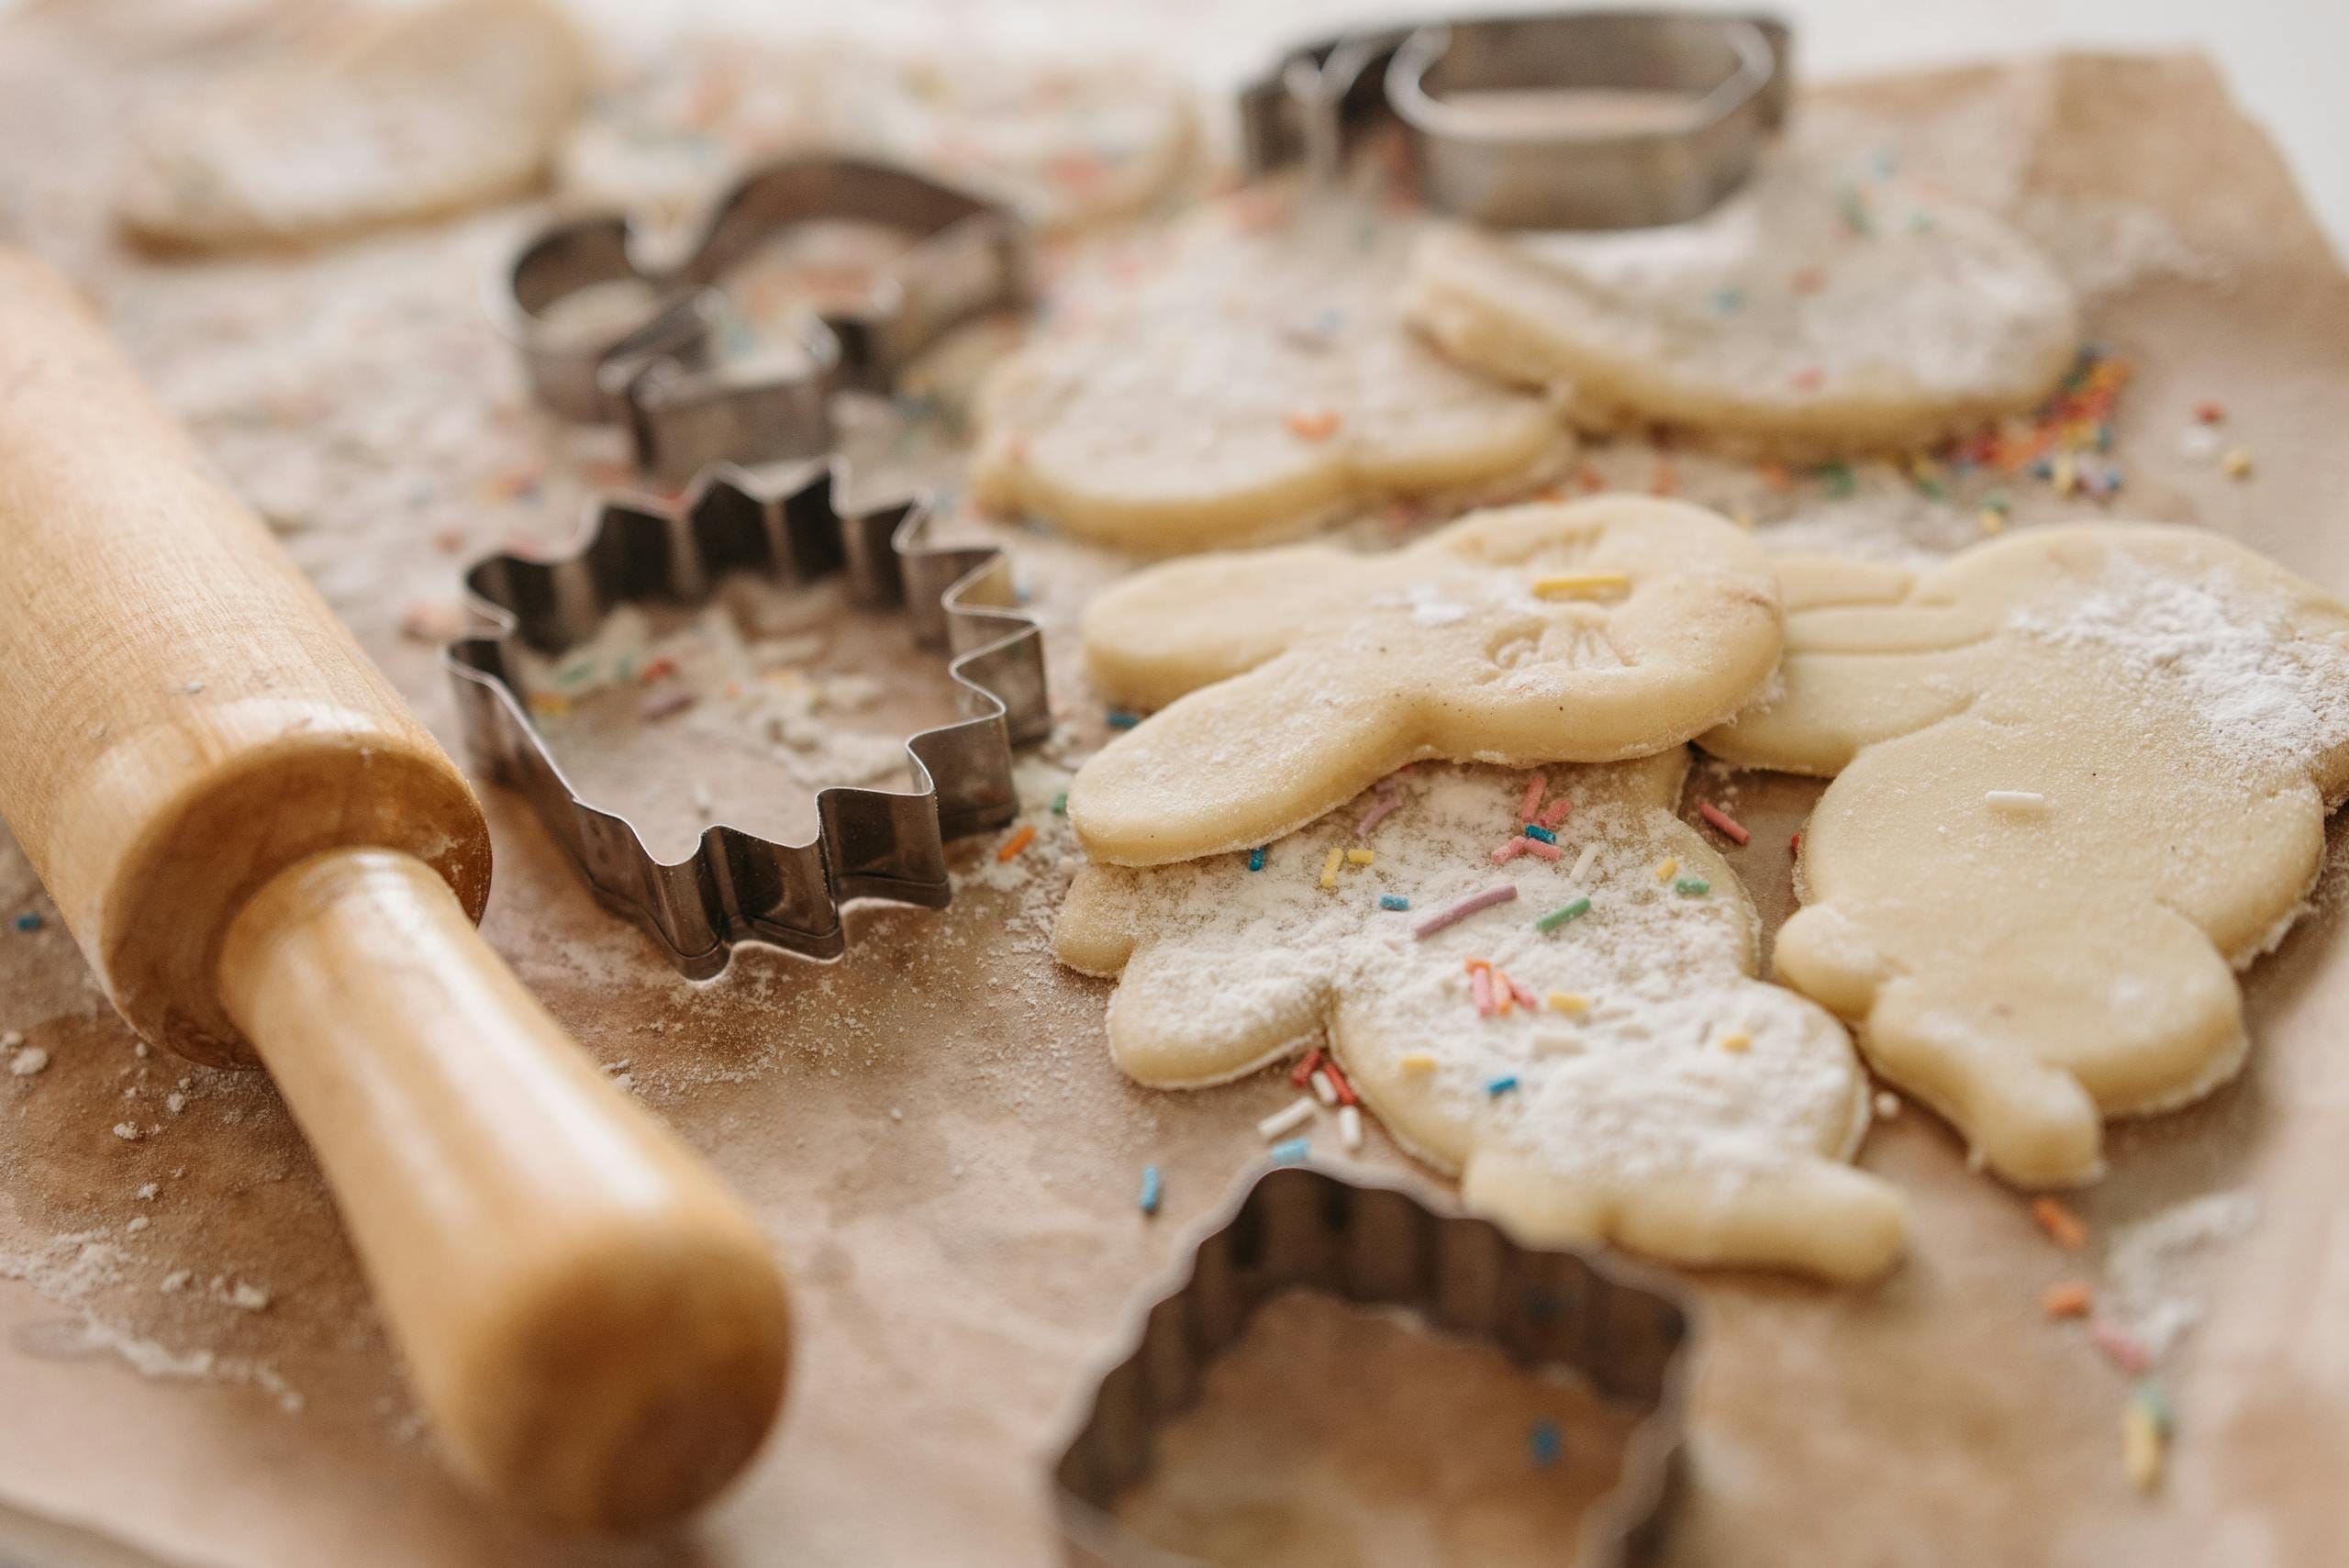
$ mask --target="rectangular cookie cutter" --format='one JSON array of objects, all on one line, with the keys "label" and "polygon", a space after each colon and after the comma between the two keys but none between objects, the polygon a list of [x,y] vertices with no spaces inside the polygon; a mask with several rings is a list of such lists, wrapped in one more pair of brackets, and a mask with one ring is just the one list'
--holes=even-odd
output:
[{"label": "rectangular cookie cutter", "polygon": [[1521,1365],[1568,1370],[1640,1411],[1616,1485],[1595,1505],[1571,1562],[1581,1568],[1621,1568],[1653,1555],[1679,1482],[1680,1449],[1693,1324],[1690,1309],[1664,1287],[1613,1262],[1524,1246],[1494,1223],[1443,1207],[1416,1181],[1293,1165],[1261,1168],[1198,1229],[1178,1270],[1149,1287],[1097,1373],[1051,1473],[1056,1518],[1070,1568],[1201,1568],[1194,1560],[1139,1542],[1114,1520],[1115,1497],[1150,1469],[1157,1429],[1196,1400],[1206,1366],[1240,1339],[1257,1307],[1277,1292],[1300,1287],[1362,1304],[1409,1308],[1432,1329],[1491,1341]]},{"label": "rectangular cookie cutter", "polygon": [[[1617,229],[1679,223],[1703,215],[1740,186],[1783,121],[1791,92],[1792,29],[1774,17],[1656,9],[1553,13],[1459,19],[1356,30],[1291,48],[1240,96],[1243,161],[1252,177],[1301,163],[1318,179],[1332,179],[1354,146],[1380,127],[1399,126],[1429,207],[1503,228]],[[1663,122],[1607,126],[1462,104],[1461,95],[1566,90],[1666,94],[1687,99],[1686,110]]]},{"label": "rectangular cookie cutter", "polygon": [[[493,322],[518,350],[532,394],[549,409],[579,422],[625,422],[640,468],[673,484],[719,461],[750,463],[814,457],[833,448],[829,400],[841,391],[886,392],[908,361],[957,324],[1025,305],[1032,290],[1027,231],[1002,205],[891,164],[836,156],[785,158],[748,172],[711,207],[682,257],[664,263],[634,218],[616,212],[566,219],[538,232],[492,279],[487,305]],[[764,245],[801,225],[846,219],[912,232],[916,242],[884,272],[863,306],[807,317],[796,325],[804,366],[728,367],[716,353],[724,274]],[[592,287],[640,284],[651,297],[626,325],[602,333],[567,333],[550,316],[562,302]]]},{"label": "rectangular cookie cutter", "polygon": [[[844,464],[828,461],[772,482],[726,465],[704,472],[674,507],[649,499],[607,498],[578,549],[554,561],[498,554],[474,564],[464,580],[473,608],[496,628],[447,649],[467,751],[482,770],[521,793],[603,904],[651,930],[686,975],[705,979],[724,971],[735,942],[754,940],[818,958],[846,951],[841,905],[865,896],[941,908],[952,899],[944,841],[1006,825],[1019,809],[1012,780],[1013,748],[1042,738],[1051,728],[1041,628],[1017,606],[1008,558],[996,547],[931,544],[928,504],[918,499],[860,513],[843,510]],[[590,639],[612,609],[626,602],[701,605],[733,573],[751,573],[794,585],[841,574],[855,603],[903,606],[918,645],[945,649],[963,719],[909,738],[913,792],[834,787],[817,792],[818,836],[807,844],[784,845],[719,823],[705,828],[695,853],[674,864],[659,862],[627,818],[589,803],[567,779],[532,721],[508,656],[516,639],[551,655]]]}]

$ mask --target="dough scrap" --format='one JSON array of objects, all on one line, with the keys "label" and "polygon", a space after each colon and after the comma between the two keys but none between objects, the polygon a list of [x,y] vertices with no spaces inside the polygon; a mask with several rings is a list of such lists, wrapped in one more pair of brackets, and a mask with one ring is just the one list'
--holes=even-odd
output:
[{"label": "dough scrap", "polygon": [[376,17],[328,58],[282,61],[228,80],[218,89],[171,106],[143,125],[116,201],[118,219],[136,237],[167,246],[213,250],[315,242],[376,227],[456,213],[522,192],[538,181],[589,91],[593,65],[584,39],[558,8],[541,0],[451,0],[431,8]]},{"label": "dough scrap", "polygon": [[1699,740],[1710,752],[1748,765],[1835,776],[1801,838],[1803,907],[1777,936],[1776,975],[1854,1023],[1877,1073],[1943,1111],[1998,1175],[2024,1187],[2079,1184],[2101,1173],[2101,1119],[2183,1106],[2234,1075],[2248,1049],[2234,973],[2281,939],[2320,870],[2326,811],[2349,790],[2349,609],[2242,545],[2197,528],[2109,523],[2032,529],[1976,547],[1920,574],[1854,562],[1792,559],[1781,565],[1790,611],[1783,691]]},{"label": "dough scrap", "polygon": [[[1645,497],[1609,496],[1569,504],[1534,504],[1475,513],[1399,551],[1366,556],[1319,544],[1219,554],[1157,565],[1118,583],[1089,605],[1081,632],[1094,690],[1108,702],[1163,708],[1085,762],[1070,788],[1069,817],[1089,856],[1111,863],[1151,865],[1264,843],[1315,819],[1395,768],[1422,757],[1506,763],[1615,761],[1668,749],[1726,717],[1764,688],[1779,655],[1780,613],[1775,576],[1751,536],[1702,507]],[[1587,597],[1537,596],[1537,583],[1580,573],[1606,591]]]},{"label": "dough scrap", "polygon": [[833,42],[796,47],[722,36],[686,40],[596,106],[562,150],[559,181],[584,203],[672,219],[694,215],[748,164],[788,151],[845,152],[896,161],[999,196],[1039,228],[1072,228],[1139,211],[1168,196],[1193,165],[1197,94],[1190,85],[1131,59],[1070,64],[988,53],[897,52]]},{"label": "dough scrap", "polygon": [[1594,430],[1659,423],[1711,437],[1729,450],[1802,460],[1912,449],[2032,406],[2053,392],[2076,358],[2081,335],[2076,299],[2054,264],[1995,217],[1920,184],[1873,170],[1842,173],[1822,155],[1791,149],[1769,163],[1747,190],[1696,224],[1626,234],[1507,237],[1454,228],[1428,234],[1412,258],[1407,315],[1456,360],[1518,384],[1559,388],[1578,425]]},{"label": "dough scrap", "polygon": [[[1112,1058],[1141,1084],[1192,1088],[1234,1080],[1321,1038],[1398,1144],[1461,1179],[1464,1201],[1541,1245],[1605,1240],[1675,1263],[1777,1266],[1852,1282],[1888,1269],[1901,1247],[1905,1206],[1891,1186],[1846,1164],[1868,1125],[1868,1082],[1842,1029],[1824,1008],[1755,978],[1757,917],[1726,862],[1674,815],[1689,756],[1679,747],[1636,762],[1548,771],[1549,795],[1574,803],[1556,830],[1561,859],[1491,862],[1490,850],[1520,832],[1526,776],[1482,765],[1426,764],[1380,786],[1398,803],[1364,841],[1354,832],[1375,791],[1270,847],[1261,873],[1237,854],[1144,870],[1089,864],[1077,873],[1053,932],[1060,962],[1088,973],[1119,976],[1106,1018]],[[1587,1009],[1478,1016],[1465,963],[1486,960],[1541,998],[1553,991],[1585,997]],[[1518,897],[1417,940],[1414,921],[1501,882],[1517,886]],[[1330,891],[1319,875],[1330,848],[1367,843],[1373,864],[1342,866]],[[1583,893],[1590,911],[1544,934],[1535,918]],[[1654,873],[1667,858],[1710,890],[1690,896]],[[1408,912],[1382,910],[1380,894],[1408,896]],[[1587,845],[1597,853],[1578,882],[1572,874]]]},{"label": "dough scrap", "polygon": [[981,398],[971,493],[989,509],[1038,516],[1071,533],[1140,552],[1170,553],[1293,536],[1357,504],[1390,496],[1523,489],[1569,460],[1573,445],[1549,399],[1453,368],[1403,327],[1395,303],[1408,224],[1386,210],[1336,195],[1292,202],[1258,189],[1205,209],[1154,249],[1156,272],[1075,312],[997,370]]}]

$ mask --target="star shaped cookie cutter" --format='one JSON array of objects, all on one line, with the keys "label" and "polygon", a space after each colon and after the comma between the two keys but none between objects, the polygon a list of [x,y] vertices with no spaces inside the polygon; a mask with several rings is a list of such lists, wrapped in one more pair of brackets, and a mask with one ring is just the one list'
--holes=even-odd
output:
[{"label": "star shaped cookie cutter", "polygon": [[[712,206],[678,259],[660,260],[655,240],[625,213],[607,213],[561,221],[536,234],[493,280],[488,305],[493,320],[518,350],[532,394],[548,408],[575,421],[627,424],[640,468],[674,484],[718,462],[753,463],[818,456],[834,446],[828,405],[838,392],[885,392],[907,361],[957,324],[1026,304],[1031,290],[1030,245],[1023,226],[1001,205],[894,165],[831,155],[782,159],[749,172]],[[886,267],[863,303],[802,319],[792,363],[727,364],[718,350],[726,313],[721,278],[759,249],[793,229],[825,221],[856,221],[910,232],[916,242]],[[601,331],[568,328],[559,317],[563,302],[611,285],[638,288],[647,298]]]},{"label": "star shaped cookie cutter", "polygon": [[[1293,47],[1240,96],[1244,162],[1252,176],[1302,162],[1317,179],[1332,179],[1356,144],[1381,127],[1399,126],[1428,206],[1501,228],[1608,230],[1681,222],[1701,216],[1739,187],[1784,117],[1791,91],[1792,29],[1776,17],[1658,9],[1554,13],[1470,18],[1357,30]],[[1609,95],[1577,121],[1531,95]]]},{"label": "star shaped cookie cutter", "polygon": [[1241,1339],[1257,1307],[1280,1291],[1303,1288],[1364,1305],[1407,1308],[1432,1331],[1485,1340],[1524,1366],[1573,1373],[1638,1412],[1616,1485],[1595,1502],[1568,1561],[1581,1568],[1619,1568],[1652,1556],[1677,1488],[1693,1319],[1689,1309],[1664,1286],[1617,1262],[1522,1245],[1492,1222],[1456,1211],[1415,1180],[1297,1165],[1259,1168],[1195,1233],[1177,1269],[1147,1290],[1086,1392],[1051,1474],[1057,1521],[1071,1568],[1201,1568],[1195,1561],[1139,1541],[1115,1521],[1114,1500],[1152,1468],[1157,1429],[1197,1400],[1206,1366]]},{"label": "star shaped cookie cutter", "polygon": [[[725,464],[704,472],[675,506],[626,496],[603,499],[584,543],[557,560],[498,554],[473,564],[464,581],[473,606],[496,629],[453,643],[446,652],[468,751],[477,767],[522,794],[604,905],[650,929],[688,977],[707,978],[724,971],[735,942],[752,940],[822,959],[845,951],[841,904],[863,896],[942,908],[952,898],[944,841],[1008,824],[1019,808],[1012,780],[1013,749],[1050,731],[1041,628],[1017,607],[1008,557],[994,545],[940,545],[928,539],[932,516],[919,498],[858,512],[841,507],[845,464],[828,460],[769,482]],[[673,864],[657,860],[630,822],[584,799],[551,755],[532,719],[510,656],[517,639],[550,656],[587,640],[620,604],[705,605],[728,575],[749,573],[790,585],[841,575],[857,604],[903,606],[918,646],[944,648],[963,718],[907,740],[914,790],[832,787],[817,792],[818,836],[807,844],[781,844],[718,823],[704,828],[696,853]]]}]

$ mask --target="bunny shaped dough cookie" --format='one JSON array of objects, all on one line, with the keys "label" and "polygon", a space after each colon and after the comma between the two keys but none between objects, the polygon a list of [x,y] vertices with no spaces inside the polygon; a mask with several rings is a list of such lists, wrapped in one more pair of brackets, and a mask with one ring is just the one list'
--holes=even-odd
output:
[{"label": "bunny shaped dough cookie", "polygon": [[1777,662],[1781,617],[1775,577],[1752,538],[1715,514],[1684,503],[1615,495],[1568,505],[1537,504],[1475,513],[1399,551],[1370,556],[1319,545],[1205,556],[1151,568],[1118,583],[1088,606],[1082,635],[1094,689],[1110,702],[1163,708],[1085,762],[1069,790],[1069,817],[1089,856],[1111,863],[1149,866],[1266,842],[1319,817],[1396,768],[1422,757],[1508,763],[1611,761],[1657,752],[1717,724],[1760,691]]},{"label": "bunny shaped dough cookie", "polygon": [[2198,528],[2106,523],[2032,530],[1976,547],[1921,574],[1843,561],[1791,561],[1781,567],[1790,608],[1783,690],[1700,740],[1709,751],[1748,765],[1835,776],[1801,838],[1802,908],[1779,933],[1777,976],[1854,1022],[1875,1069],[1945,1114],[1996,1173],[2025,1187],[2082,1184],[2101,1173],[2101,1120],[2185,1105],[2234,1074],[2248,1049],[2234,973],[2280,940],[2319,871],[2326,810],[2349,792],[2349,609],[2242,545]]},{"label": "bunny shaped dough cookie", "polygon": [[[1838,1280],[1862,1280],[1888,1269],[1901,1249],[1905,1207],[1890,1186],[1845,1164],[1868,1123],[1868,1084],[1842,1025],[1815,1003],[1755,979],[1756,916],[1725,862],[1674,815],[1689,756],[1677,746],[1637,762],[1548,771],[1540,813],[1556,825],[1554,853],[1515,852],[1529,806],[1526,776],[1485,766],[1419,766],[1266,850],[1261,871],[1237,854],[1144,870],[1088,864],[1074,882],[1053,933],[1056,956],[1081,972],[1120,976],[1106,1021],[1112,1056],[1138,1082],[1176,1088],[1219,1084],[1323,1040],[1396,1141],[1461,1179],[1464,1201],[1542,1245],[1603,1240],[1679,1263],[1785,1267]],[[1506,884],[1517,896],[1421,937],[1415,924],[1457,901]],[[1542,929],[1541,917],[1586,897],[1587,907]],[[1367,866],[1331,853],[1368,846]]]}]

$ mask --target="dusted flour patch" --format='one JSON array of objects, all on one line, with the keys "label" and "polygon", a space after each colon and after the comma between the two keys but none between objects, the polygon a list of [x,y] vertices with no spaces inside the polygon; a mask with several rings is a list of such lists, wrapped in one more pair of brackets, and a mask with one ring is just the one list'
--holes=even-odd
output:
[{"label": "dusted flour patch", "polygon": [[1792,559],[1780,564],[1790,612],[1783,691],[1700,740],[1709,751],[1748,765],[1835,776],[1800,841],[1804,907],[1779,933],[1775,958],[1780,977],[1856,1023],[1877,1072],[1943,1111],[2002,1177],[2034,1187],[2076,1184],[2099,1174],[2101,1118],[2187,1104],[2235,1073],[2248,1048],[2234,972],[2274,945],[2299,912],[2321,862],[2325,811],[2349,791],[2349,609],[2241,545],[2199,529],[2127,524],[2049,527],[1981,545],[1922,573],[1851,562]]},{"label": "dusted flour patch", "polygon": [[366,228],[458,212],[524,191],[540,178],[589,90],[591,67],[585,43],[558,8],[541,0],[450,0],[430,8],[371,18],[326,58],[277,62],[165,107],[143,124],[116,201],[118,217],[134,234],[161,244],[213,249],[312,242]]},{"label": "dusted flour patch", "polygon": [[1411,259],[1407,314],[1454,358],[1516,383],[1557,388],[1586,428],[1658,424],[1709,435],[1731,449],[1804,458],[1912,448],[2032,406],[2053,391],[2076,353],[2077,307],[2065,280],[2031,244],[1990,216],[1866,162],[1798,150],[1784,152],[1739,195],[1696,224],[1625,234],[1501,236],[1453,228],[1427,235]]},{"label": "dusted flour patch", "polygon": [[[1635,762],[1553,770],[1531,799],[1528,775],[1484,766],[1421,766],[1267,848],[1260,872],[1235,854],[1142,870],[1088,864],[1073,883],[1054,933],[1055,954],[1071,968],[1120,977],[1107,1017],[1112,1057],[1141,1083],[1182,1087],[1220,1084],[1322,1039],[1397,1142],[1461,1179],[1465,1201],[1541,1244],[1602,1239],[1678,1263],[1776,1265],[1849,1281],[1880,1273],[1899,1251],[1902,1203],[1884,1183],[1845,1165],[1867,1124],[1867,1084],[1842,1027],[1813,1003],[1755,979],[1756,915],[1726,863],[1673,814],[1689,758],[1677,747]],[[1429,917],[1498,888],[1511,896],[1420,936]],[[1555,846],[1523,836],[1527,810],[1554,825]]]},{"label": "dusted flour patch", "polygon": [[1780,614],[1773,573],[1752,537],[1714,514],[1682,503],[1624,496],[1478,512],[1401,550],[1371,556],[1315,545],[1175,561],[1132,575],[1094,599],[1081,628],[1092,688],[1104,699],[1144,707],[1171,704],[1089,759],[1070,788],[1069,817],[1096,860],[1144,866],[1260,844],[1303,826],[1400,765],[1423,758],[1512,763],[1616,761],[1674,747],[1753,698],[1770,677],[1778,655]]},{"label": "dusted flour patch", "polygon": [[1546,397],[1508,388],[1452,366],[1403,327],[1394,302],[1411,221],[1382,207],[1336,195],[1307,200],[1254,189],[1183,222],[1157,246],[1148,274],[1067,318],[996,372],[981,400],[972,492],[985,506],[1042,517],[1070,532],[1136,550],[1173,553],[1294,533],[1351,506],[1383,497],[1522,485],[1565,461],[1572,447]]}]

